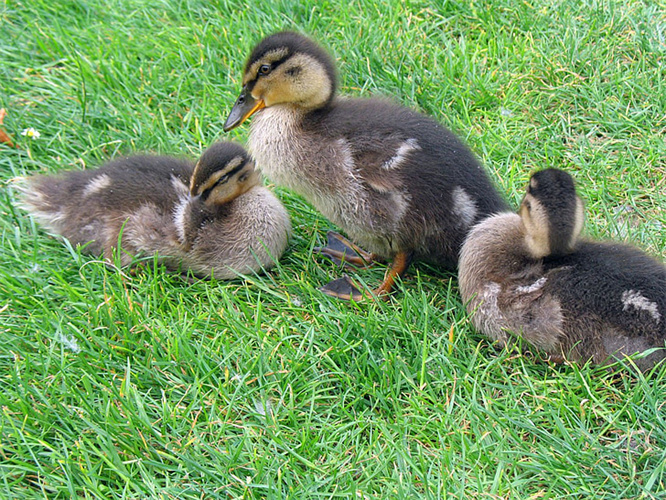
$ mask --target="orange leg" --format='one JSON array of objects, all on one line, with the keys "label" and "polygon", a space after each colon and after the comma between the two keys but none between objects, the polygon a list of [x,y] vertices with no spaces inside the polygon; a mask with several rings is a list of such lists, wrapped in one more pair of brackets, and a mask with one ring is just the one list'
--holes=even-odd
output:
[{"label": "orange leg", "polygon": [[[412,253],[400,252],[395,257],[382,282],[378,288],[372,291],[372,297],[377,298],[386,299],[394,286],[396,277],[401,276],[406,272],[412,260]],[[358,301],[366,297],[354,284],[346,274],[343,278],[337,279],[332,281],[320,289],[326,294],[344,300],[353,300]]]},{"label": "orange leg", "polygon": [[373,294],[378,297],[389,294],[394,286],[396,277],[404,275],[412,260],[412,255],[405,252],[400,252],[395,257],[390,268],[388,269],[383,282],[377,289],[373,291]]}]

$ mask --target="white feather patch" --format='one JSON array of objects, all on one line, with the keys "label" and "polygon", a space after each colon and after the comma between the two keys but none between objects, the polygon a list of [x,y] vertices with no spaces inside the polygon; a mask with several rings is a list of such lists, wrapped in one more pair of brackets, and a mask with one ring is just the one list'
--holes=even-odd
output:
[{"label": "white feather patch", "polygon": [[171,175],[171,181],[172,185],[176,192],[179,197],[187,196],[189,193],[189,189],[187,185],[178,177],[174,175]]},{"label": "white feather patch", "polygon": [[476,218],[478,210],[474,201],[464,189],[460,186],[456,186],[452,192],[453,204],[453,211],[459,216],[461,221],[464,226],[470,226]]},{"label": "white feather patch", "polygon": [[410,138],[401,144],[398,148],[395,155],[385,162],[382,166],[383,169],[388,170],[392,170],[398,168],[404,161],[411,151],[422,149],[415,138]]},{"label": "white feather patch", "polygon": [[626,290],[622,295],[623,311],[627,311],[631,308],[647,311],[658,324],[661,319],[661,315],[655,302],[650,300],[644,296],[639,291],[631,290]]},{"label": "white feather patch", "polygon": [[501,291],[501,287],[498,283],[492,282],[488,282],[484,287],[483,291],[479,295],[481,302],[479,309],[481,313],[494,319],[503,318],[503,316],[498,306],[498,296]]},{"label": "white feather patch", "polygon": [[106,174],[102,174],[89,182],[84,189],[82,193],[83,197],[87,197],[109,187],[111,184],[111,178]]},{"label": "white feather patch", "polygon": [[179,240],[181,244],[185,244],[185,221],[187,214],[187,210],[189,205],[191,201],[191,197],[190,198],[189,194],[180,197],[178,202],[174,208],[173,215],[174,225],[175,225]]},{"label": "white feather patch", "polygon": [[530,285],[522,286],[517,287],[516,290],[521,293],[531,293],[537,291],[543,287],[547,281],[547,277],[542,277]]}]

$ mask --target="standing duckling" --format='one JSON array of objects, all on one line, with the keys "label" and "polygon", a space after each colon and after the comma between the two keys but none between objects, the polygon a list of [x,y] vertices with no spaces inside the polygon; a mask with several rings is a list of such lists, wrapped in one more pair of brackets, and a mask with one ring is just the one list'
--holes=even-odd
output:
[{"label": "standing duckling", "polygon": [[120,238],[120,258],[123,265],[129,264],[135,255],[157,254],[170,269],[223,279],[272,267],[285,249],[291,230],[288,214],[278,199],[267,189],[260,185],[260,177],[243,147],[232,143],[223,142],[215,144],[205,151],[196,165],[184,160],[160,156],[133,156],[113,161],[96,170],[76,171],[54,176],[38,176],[30,178],[24,190],[24,201],[29,211],[50,230],[65,237],[91,254],[102,254],[111,263]]},{"label": "standing duckling", "polygon": [[[259,168],[269,179],[302,195],[330,220],[342,228],[355,243],[369,249],[369,254],[335,233],[329,235],[329,247],[320,251],[338,260],[359,264],[378,259],[390,259],[392,263],[382,284],[373,293],[380,296],[391,291],[396,276],[404,274],[413,258],[454,269],[457,264],[459,251],[465,236],[474,223],[507,207],[470,150],[447,129],[426,116],[383,99],[336,98],[337,79],[333,60],[321,47],[307,37],[291,32],[282,32],[267,37],[254,48],[245,66],[242,91],[224,126],[225,130],[233,129],[254,114],[249,137],[249,148]],[[359,299],[363,296],[346,277],[330,283],[322,289],[331,296]]]},{"label": "standing duckling", "polygon": [[491,216],[472,229],[462,248],[459,271],[460,289],[475,328],[504,346],[512,335],[518,336],[550,355],[553,360],[591,361],[600,364],[655,348],[653,352],[634,361],[640,370],[647,371],[666,356],[666,266],[636,248],[619,243],[578,240],[583,227],[584,207],[570,175],[557,169],[547,169],[532,175],[518,214],[504,213]]}]

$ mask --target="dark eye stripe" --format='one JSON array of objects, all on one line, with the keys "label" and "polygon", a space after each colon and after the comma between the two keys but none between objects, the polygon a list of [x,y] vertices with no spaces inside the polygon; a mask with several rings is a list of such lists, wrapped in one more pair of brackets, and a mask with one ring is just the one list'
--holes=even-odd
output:
[{"label": "dark eye stripe", "polygon": [[224,179],[225,183],[229,178],[233,176],[241,170],[243,169],[246,164],[245,162],[242,163],[234,168],[223,176],[220,180]]},{"label": "dark eye stripe", "polygon": [[214,188],[215,186],[212,187],[207,189],[202,192],[200,196],[201,196],[201,199],[205,202]]},{"label": "dark eye stripe", "polygon": [[271,63],[271,69],[274,69],[283,63],[288,59],[292,57],[292,54],[287,54],[287,55]]},{"label": "dark eye stripe", "polygon": [[204,190],[201,194],[201,198],[205,201],[208,197],[212,191],[214,189],[218,186],[227,182],[232,177],[236,174],[243,169],[246,164],[245,161],[239,165],[228,172],[224,175],[220,177],[217,182],[210,187]]},{"label": "dark eye stripe", "polygon": [[271,67],[268,73],[264,74],[260,73],[260,69],[264,64],[261,65],[257,68],[257,73],[254,79],[250,82],[248,82],[248,89],[251,91],[254,85],[259,78],[268,74],[287,60],[292,57],[291,53],[275,61],[265,64]]}]

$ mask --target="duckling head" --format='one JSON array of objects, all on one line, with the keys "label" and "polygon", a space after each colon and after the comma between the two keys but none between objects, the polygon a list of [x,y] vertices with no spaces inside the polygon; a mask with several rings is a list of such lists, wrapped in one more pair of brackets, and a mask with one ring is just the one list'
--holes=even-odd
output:
[{"label": "duckling head", "polygon": [[228,142],[220,142],[213,145],[204,152],[197,163],[191,178],[190,187],[190,194],[194,197],[200,197],[204,204],[212,207],[225,204],[246,192],[261,182],[260,174],[255,170],[253,161],[242,146]]},{"label": "duckling head", "polygon": [[281,105],[288,106],[305,112],[323,107],[333,99],[337,84],[335,65],[330,55],[322,48],[309,38],[294,32],[280,32],[264,38],[254,49],[246,63],[242,82],[243,88],[225,123],[224,130],[228,131],[238,126],[253,114],[266,107]]},{"label": "duckling head", "polygon": [[548,256],[564,255],[573,251],[583,227],[584,219],[584,205],[581,199],[577,196],[573,179],[568,173],[557,169],[547,169],[533,174],[529,182],[525,196],[522,201],[519,212],[525,231],[527,247],[533,258],[542,258]]}]

